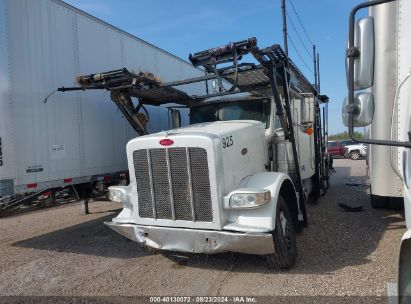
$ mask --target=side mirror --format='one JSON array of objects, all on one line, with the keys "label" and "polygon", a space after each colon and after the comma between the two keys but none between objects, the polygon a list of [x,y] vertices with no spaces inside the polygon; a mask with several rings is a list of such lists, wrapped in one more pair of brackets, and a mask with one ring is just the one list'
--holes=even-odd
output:
[{"label": "side mirror", "polygon": [[[362,127],[370,125],[373,119],[374,111],[374,102],[373,95],[368,92],[361,92],[356,94],[355,93],[354,104],[354,127]],[[348,98],[346,97],[343,104],[342,111],[342,116],[344,125],[348,127],[348,113],[347,109],[348,103]]]},{"label": "side mirror", "polygon": [[304,123],[313,123],[314,121],[314,111],[315,107],[314,100],[314,96],[305,96],[304,99],[301,100],[301,122]]},{"label": "side mirror", "polygon": [[[362,19],[361,19],[356,22],[354,38],[354,45],[359,51],[359,56],[354,61],[354,90],[362,90],[370,87],[373,85],[374,71],[374,50],[375,46],[374,35],[374,17],[367,17]],[[348,58],[346,62],[346,67],[347,75],[348,77]]]},{"label": "side mirror", "polygon": [[170,110],[171,120],[171,125],[172,129],[178,128],[181,127],[181,115],[179,110],[171,108]]}]

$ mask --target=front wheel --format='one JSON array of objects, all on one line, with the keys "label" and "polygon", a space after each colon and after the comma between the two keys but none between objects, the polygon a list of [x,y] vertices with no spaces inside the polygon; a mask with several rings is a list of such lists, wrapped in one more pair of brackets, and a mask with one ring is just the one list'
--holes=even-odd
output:
[{"label": "front wheel", "polygon": [[359,151],[351,151],[349,154],[350,158],[353,160],[358,160],[360,158],[360,154]]},{"label": "front wheel", "polygon": [[294,224],[293,220],[292,215],[285,201],[282,196],[278,196],[277,207],[275,226],[275,230],[272,232],[275,249],[275,253],[267,255],[267,260],[270,268],[281,269],[288,269],[293,266],[296,260],[297,256],[296,236]]}]

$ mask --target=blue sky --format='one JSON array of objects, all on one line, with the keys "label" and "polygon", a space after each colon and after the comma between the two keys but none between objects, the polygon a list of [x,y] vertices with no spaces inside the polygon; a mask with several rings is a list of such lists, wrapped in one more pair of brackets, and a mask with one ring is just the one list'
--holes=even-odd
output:
[{"label": "blue sky", "polygon": [[[259,46],[264,47],[274,44],[283,44],[281,10],[281,0],[171,0],[66,0],[66,2],[151,43],[164,49],[184,59],[188,58],[188,53],[199,51],[253,36],[257,37]],[[315,43],[320,54],[321,91],[330,97],[329,116],[329,134],[345,131],[341,117],[341,104],[347,93],[344,58],[347,37],[348,23],[348,16],[351,8],[360,2],[359,0],[293,0],[294,5],[304,25],[311,40]],[[314,78],[306,63],[312,71],[312,60],[289,22],[289,34],[305,63],[300,58],[289,41],[289,55],[310,81],[314,82]],[[311,50],[310,43],[301,28],[289,1],[287,0],[289,14],[307,48]]]}]

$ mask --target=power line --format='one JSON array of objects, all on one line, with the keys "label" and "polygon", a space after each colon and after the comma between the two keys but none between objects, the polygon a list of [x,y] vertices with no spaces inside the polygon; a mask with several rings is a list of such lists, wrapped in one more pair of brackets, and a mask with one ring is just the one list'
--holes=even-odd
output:
[{"label": "power line", "polygon": [[315,73],[313,71],[306,62],[303,57],[298,50],[295,45],[293,41],[289,35],[287,34],[288,37],[290,42],[293,47],[293,48],[299,57],[300,59],[307,69],[308,70],[313,74]]},{"label": "power line", "polygon": [[295,32],[308,55],[311,59],[313,59],[312,55],[308,49],[306,45],[300,35],[290,16],[286,10],[286,14]]},{"label": "power line", "polygon": [[289,0],[290,3],[295,14],[296,15],[299,22],[308,40],[310,41],[311,45],[313,45],[314,44],[312,40],[308,34],[302,22],[296,9],[295,8],[294,3],[293,5],[293,0]]}]

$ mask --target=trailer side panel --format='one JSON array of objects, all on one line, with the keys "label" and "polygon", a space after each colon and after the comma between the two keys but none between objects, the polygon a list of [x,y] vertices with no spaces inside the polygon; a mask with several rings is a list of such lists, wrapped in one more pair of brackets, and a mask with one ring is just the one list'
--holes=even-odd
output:
[{"label": "trailer side panel", "polygon": [[[194,68],[188,63],[166,52],[58,0],[31,1],[27,0],[0,0],[0,13],[7,18],[1,18],[1,71],[10,71],[1,75],[0,94],[0,135],[2,142],[5,166],[0,167],[0,180],[14,181],[14,192],[33,191],[73,183],[88,182],[92,176],[101,175],[127,170],[125,147],[127,142],[136,135],[111,100],[108,92],[90,92],[56,93],[44,105],[43,100],[50,92],[58,87],[72,85],[76,76],[103,70],[117,69],[124,66],[131,70],[152,72],[157,75],[164,81],[168,81],[202,75],[202,71]],[[167,109],[163,107],[150,107],[150,122],[147,129],[151,132],[169,129]],[[191,85],[189,89],[199,94],[204,93],[204,85]]]}]

